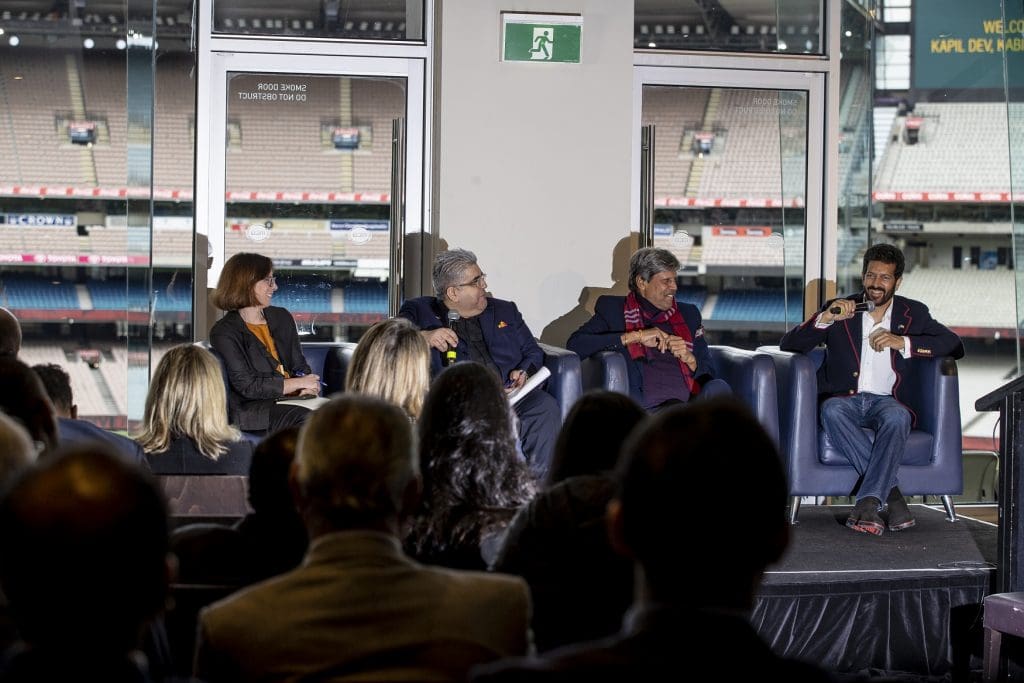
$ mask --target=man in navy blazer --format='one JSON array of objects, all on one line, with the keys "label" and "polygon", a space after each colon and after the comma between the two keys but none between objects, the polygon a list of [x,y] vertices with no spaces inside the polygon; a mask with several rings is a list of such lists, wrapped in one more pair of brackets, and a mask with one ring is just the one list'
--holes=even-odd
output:
[{"label": "man in navy blazer", "polygon": [[[781,339],[781,350],[806,353],[824,342],[827,354],[817,373],[822,425],[834,446],[851,462],[861,476],[854,509],[845,524],[853,530],[878,535],[911,527],[916,523],[897,485],[897,473],[915,416],[902,398],[914,357],[963,357],[965,348],[957,335],[932,318],[924,303],[894,295],[902,280],[905,264],[903,253],[891,244],[875,244],[864,253],[862,273],[864,289],[857,294],[833,300]],[[875,430],[874,443],[863,433],[862,426]],[[887,511],[887,523],[880,515]]]},{"label": "man in navy blazer", "polygon": [[74,403],[69,374],[57,364],[39,364],[32,367],[33,372],[39,377],[54,407],[58,423],[58,438],[61,445],[80,445],[90,442],[99,442],[112,447],[114,452],[127,461],[149,470],[150,468],[140,445],[132,439],[101,428],[93,423],[77,418],[79,408]]},{"label": "man in navy blazer", "polygon": [[677,258],[666,249],[644,248],[635,252],[630,259],[629,296],[602,296],[597,300],[593,317],[570,336],[567,347],[585,359],[601,351],[609,350],[619,352],[626,361],[631,396],[648,411],[655,411],[673,404],[685,403],[699,393],[706,397],[732,393],[727,383],[715,378],[716,370],[705,338],[700,311],[691,304],[676,301],[676,274],[680,265]]},{"label": "man in navy blazer", "polygon": [[[432,273],[435,296],[418,297],[404,302],[398,314],[418,326],[431,349],[432,369],[435,374],[441,370],[445,361],[472,360],[486,365],[497,373],[509,392],[523,385],[528,378],[543,366],[543,353],[513,302],[488,297],[486,276],[481,270],[473,253],[463,249],[452,249],[437,254]],[[520,443],[534,474],[541,479],[546,477],[561,421],[560,409],[554,397],[536,388],[516,403],[514,409],[520,421]]]}]

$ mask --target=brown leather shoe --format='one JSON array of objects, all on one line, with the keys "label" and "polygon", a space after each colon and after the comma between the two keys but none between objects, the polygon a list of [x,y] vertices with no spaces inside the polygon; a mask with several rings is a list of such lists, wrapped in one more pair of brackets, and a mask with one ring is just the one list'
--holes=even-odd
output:
[{"label": "brown leather shoe", "polygon": [[858,501],[846,521],[846,526],[856,531],[876,535],[882,535],[885,529],[885,525],[879,512],[881,504],[877,498],[870,496]]},{"label": "brown leather shoe", "polygon": [[913,527],[916,523],[903,496],[897,487],[893,487],[886,500],[888,524],[889,531],[898,531]]}]

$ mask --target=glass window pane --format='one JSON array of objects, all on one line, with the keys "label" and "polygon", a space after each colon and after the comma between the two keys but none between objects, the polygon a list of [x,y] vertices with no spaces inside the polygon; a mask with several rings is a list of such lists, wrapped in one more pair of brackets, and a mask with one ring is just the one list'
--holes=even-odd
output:
[{"label": "glass window pane", "polygon": [[390,245],[390,200],[392,165],[392,121],[403,116],[407,106],[405,79],[294,74],[229,73],[227,113],[225,259],[238,252],[259,252],[274,260],[278,287],[274,302],[290,310],[309,339],[357,339],[368,325],[387,316]]},{"label": "glass window pane", "polygon": [[214,0],[214,32],[222,34],[259,35],[282,37],[303,37],[382,41],[423,41],[423,3],[406,0],[297,0],[287,3],[271,0]]},{"label": "glass window pane", "polygon": [[657,0],[634,0],[635,23],[634,28],[634,47],[638,49],[679,50],[699,50],[799,54],[823,54],[822,0],[760,0],[742,3],[667,3]]},{"label": "glass window pane", "polygon": [[782,331],[802,320],[804,238],[806,227],[804,207],[807,148],[807,94],[801,91],[662,86],[643,87],[643,123],[655,126],[655,245],[673,251],[683,264],[677,298],[700,307],[711,342],[747,348],[776,343]]},{"label": "glass window pane", "polygon": [[[951,0],[914,3],[911,25],[887,26],[879,60],[879,92],[873,114],[876,157],[872,187],[874,203],[868,242],[891,242],[903,249],[907,265],[898,294],[927,303],[933,316],[963,337],[967,354],[958,364],[964,448],[995,448],[996,413],[976,413],[973,401],[1019,373],[1017,340],[1020,316],[1015,305],[1018,296],[1013,234],[1017,220],[1011,200],[1013,162],[1020,122],[1016,103],[1005,101],[1003,52],[996,48],[997,41],[1014,39],[1009,30],[1004,34],[1000,3],[964,3]],[[840,292],[860,290],[861,254],[850,251],[848,264],[840,263]],[[1008,30],[1024,17],[1020,1],[1002,3]],[[1006,67],[1011,76],[1010,93],[1021,74],[1020,52],[1010,49]],[[887,2],[886,21],[905,21],[907,16],[890,14]],[[843,259],[843,221],[840,217],[840,255]],[[893,4],[893,9],[911,7],[907,2]]]}]

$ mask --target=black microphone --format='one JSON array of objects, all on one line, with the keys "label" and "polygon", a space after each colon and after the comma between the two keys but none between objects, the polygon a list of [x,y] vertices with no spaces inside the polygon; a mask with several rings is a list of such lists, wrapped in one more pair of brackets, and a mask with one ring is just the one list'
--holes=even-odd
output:
[{"label": "black microphone", "polygon": [[[456,347],[449,345],[449,348],[446,350],[444,358],[444,365],[447,366],[453,365],[456,361]],[[454,329],[454,323],[460,319],[460,314],[454,310],[448,310],[447,315],[449,329]]]},{"label": "black microphone", "polygon": [[[856,303],[854,311],[859,312],[872,312],[877,306],[871,301],[864,301]],[[834,315],[842,314],[843,310],[840,306],[833,306],[828,311]]]}]

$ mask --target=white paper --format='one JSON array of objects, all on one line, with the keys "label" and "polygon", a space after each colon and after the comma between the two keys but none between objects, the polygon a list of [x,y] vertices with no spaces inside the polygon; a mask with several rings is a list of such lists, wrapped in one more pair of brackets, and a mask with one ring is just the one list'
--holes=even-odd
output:
[{"label": "white paper", "polygon": [[536,373],[527,379],[523,386],[508,394],[509,401],[513,406],[526,395],[549,378],[551,374],[547,367],[541,367]]}]

